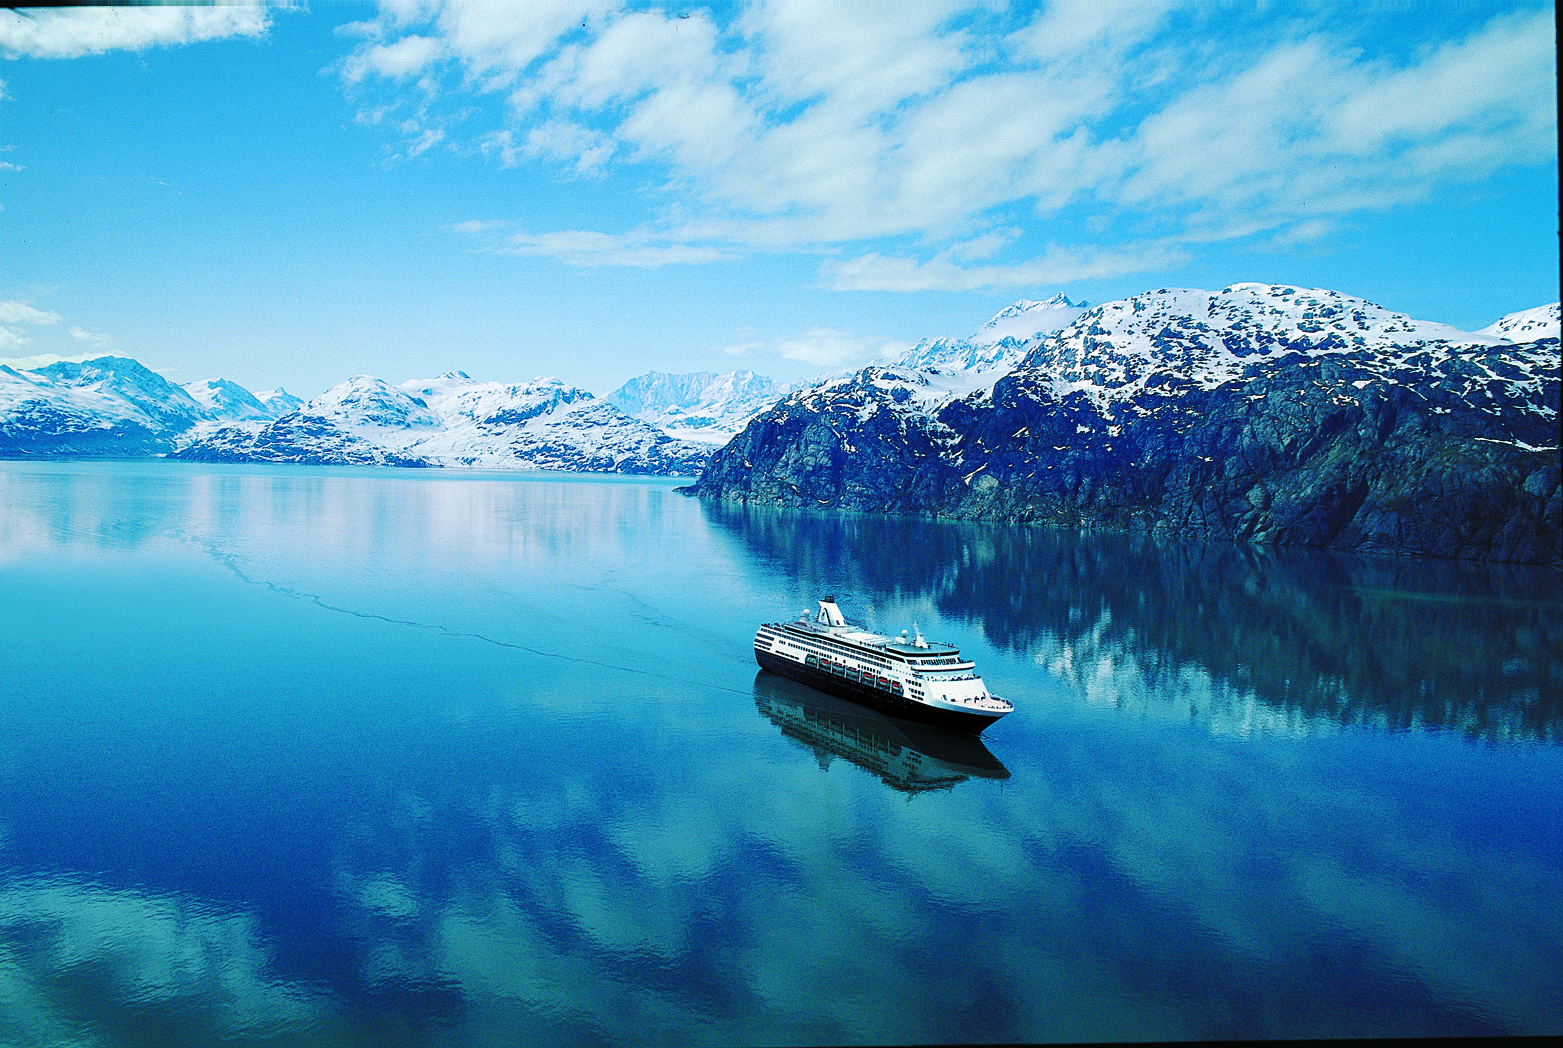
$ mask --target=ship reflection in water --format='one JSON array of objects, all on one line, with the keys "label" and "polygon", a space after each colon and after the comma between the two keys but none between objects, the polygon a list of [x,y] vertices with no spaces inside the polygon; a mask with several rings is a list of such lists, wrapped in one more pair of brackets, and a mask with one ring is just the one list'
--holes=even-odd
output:
[{"label": "ship reflection in water", "polygon": [[973,777],[1002,780],[1010,778],[1010,772],[987,748],[978,736],[901,720],[818,691],[762,670],[753,681],[756,708],[787,736],[814,751],[824,769],[833,757],[841,757],[875,775],[891,788],[909,795],[951,788]]}]

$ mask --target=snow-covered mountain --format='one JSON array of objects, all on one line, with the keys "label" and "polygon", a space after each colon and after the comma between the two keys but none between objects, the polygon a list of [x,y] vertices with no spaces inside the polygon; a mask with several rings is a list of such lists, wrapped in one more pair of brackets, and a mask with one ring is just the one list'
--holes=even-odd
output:
[{"label": "snow-covered mountain", "polygon": [[623,412],[653,426],[672,437],[714,447],[726,443],[755,415],[773,405],[787,390],[778,387],[772,380],[746,369],[722,374],[708,372],[669,374],[653,371],[632,379],[604,398]]},{"label": "snow-covered mountain", "polygon": [[703,466],[710,449],[676,440],[588,392],[551,377],[540,377],[523,386],[477,381],[458,371],[433,380],[403,383],[401,390],[427,404],[443,423],[443,431],[407,444],[406,450],[444,463],[496,468],[567,469],[612,472],[693,475]]},{"label": "snow-covered mountain", "polygon": [[236,383],[223,379],[209,379],[182,385],[185,392],[202,407],[208,418],[230,421],[274,419],[283,413]]},{"label": "snow-covered mountain", "polygon": [[1001,339],[997,356],[961,356],[974,344],[924,343],[904,366],[867,369],[787,396],[713,456],[694,491],[720,500],[1131,529],[1307,545],[1554,563],[1563,544],[1558,429],[1560,363],[1556,305],[1516,313],[1479,333],[1416,319],[1335,291],[1239,283],[1215,292],[1167,288],[1091,308],[1057,332],[1019,342]]},{"label": "snow-covered mountain", "polygon": [[255,392],[253,396],[270,410],[274,418],[279,417],[303,405],[305,401],[280,388]]},{"label": "snow-covered mountain", "polygon": [[1002,310],[980,328],[969,341],[981,345],[995,344],[1008,338],[1025,341],[1037,335],[1050,333],[1065,328],[1089,308],[1089,302],[1074,303],[1060,292],[1043,301],[1022,299]]},{"label": "snow-covered mountain", "polygon": [[685,475],[699,473],[711,447],[674,439],[583,391],[548,377],[522,386],[477,381],[460,372],[397,387],[372,376],[355,376],[306,403],[278,388],[256,396],[230,380],[214,379],[178,386],[132,359],[109,356],[84,363],[58,363],[29,372],[0,366],[0,455],[157,455],[213,461],[275,461],[342,464],[469,466],[506,469],[550,469]]},{"label": "snow-covered mountain", "polygon": [[230,425],[188,442],[177,451],[177,457],[204,460],[443,466],[693,475],[704,465],[709,449],[673,439],[584,391],[550,377],[522,385],[478,381],[459,371],[428,380],[413,380],[396,387],[371,375],[350,378],[268,425]]},{"label": "snow-covered mountain", "polygon": [[[1056,396],[1084,393],[1099,405],[1130,400],[1147,390],[1189,385],[1209,390],[1238,379],[1257,362],[1301,352],[1311,358],[1346,355],[1381,378],[1413,380],[1447,362],[1457,347],[1499,347],[1544,336],[1534,334],[1522,339],[1495,333],[1509,319],[1558,311],[1555,305],[1513,314],[1482,332],[1467,332],[1442,323],[1417,320],[1365,300],[1329,290],[1247,283],[1232,285],[1217,292],[1186,289],[1161,289],[1090,309],[1066,329],[1038,342],[1026,356],[1023,366],[1050,381]],[[1507,354],[1534,379],[1538,363],[1521,354]]]},{"label": "snow-covered mountain", "polygon": [[890,366],[930,372],[993,372],[990,382],[1017,365],[1036,338],[1068,326],[1086,310],[1087,303],[1073,303],[1065,295],[1057,294],[1043,301],[1021,300],[999,312],[968,339],[924,339],[894,360]]},{"label": "snow-covered mountain", "polygon": [[1494,324],[1476,333],[1517,342],[1546,338],[1560,338],[1560,303],[1551,304],[1507,314]]},{"label": "snow-covered mountain", "polygon": [[58,362],[35,370],[17,371],[0,365],[0,454],[102,455],[107,454],[150,454],[166,450],[171,437],[207,423],[250,417],[246,412],[261,406],[241,387],[219,380],[206,384],[192,384],[200,398],[129,358],[105,357],[85,362]]}]

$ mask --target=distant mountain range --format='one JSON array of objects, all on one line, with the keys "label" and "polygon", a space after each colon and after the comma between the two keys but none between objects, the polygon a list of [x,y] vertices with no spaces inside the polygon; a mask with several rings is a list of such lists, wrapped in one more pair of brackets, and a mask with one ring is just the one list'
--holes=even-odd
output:
[{"label": "distant mountain range", "polygon": [[771,379],[746,370],[724,373],[665,374],[654,371],[630,380],[605,398],[608,403],[675,438],[716,447],[725,444],[757,414],[769,408],[791,388],[779,388]]},{"label": "distant mountain range", "polygon": [[165,455],[180,459],[352,465],[446,466],[696,475],[713,450],[782,394],[766,379],[747,371],[723,375],[666,376],[653,373],[631,381],[614,396],[639,397],[641,414],[664,421],[667,432],[554,377],[519,385],[476,381],[460,371],[394,386],[370,375],[354,377],[305,402],[281,389],[253,394],[229,380],[215,379],[178,386],[131,359],[107,357],[83,363],[59,363],[28,372],[0,366],[0,457]]},{"label": "distant mountain range", "polygon": [[346,380],[293,411],[264,425],[238,423],[199,433],[173,450],[171,457],[205,461],[241,461],[465,467],[695,475],[706,462],[710,448],[677,440],[584,391],[549,377],[521,385],[476,381],[458,370],[431,380],[413,380],[396,387],[367,375]]},{"label": "distant mountain range", "polygon": [[159,454],[170,450],[173,436],[225,421],[273,419],[297,407],[302,401],[279,389],[257,396],[225,380],[192,383],[182,388],[129,358],[106,357],[82,363],[60,362],[30,371],[18,371],[0,364],[0,458],[27,455],[83,456],[88,455],[129,456]]},{"label": "distant mountain range", "polygon": [[1506,316],[1480,333],[1419,321],[1336,291],[1241,283],[1216,292],[1163,289],[1086,310],[1055,333],[994,343],[973,356],[971,343],[923,343],[895,366],[873,367],[790,394],[714,455],[692,492],[705,498],[752,504],[865,510],[1446,556],[1557,563],[1563,541],[1559,454],[1559,306],[1555,304]]},{"label": "distant mountain range", "polygon": [[698,476],[691,493],[723,501],[1129,529],[1294,544],[1545,562],[1560,560],[1559,304],[1512,313],[1476,333],[1411,318],[1336,291],[1240,283],[1216,292],[1164,289],[1093,307],[1063,297],[1020,301],[998,313],[968,339],[925,339],[892,361],[790,390],[750,371],[672,375],[649,371],[602,398],[550,377],[519,385],[479,381],[459,372],[397,385],[359,375],[306,402],[277,389],[256,395],[225,379],[177,386],[131,359],[111,357],[20,372],[0,365],[0,457],[165,455],[194,460],[571,470]]}]

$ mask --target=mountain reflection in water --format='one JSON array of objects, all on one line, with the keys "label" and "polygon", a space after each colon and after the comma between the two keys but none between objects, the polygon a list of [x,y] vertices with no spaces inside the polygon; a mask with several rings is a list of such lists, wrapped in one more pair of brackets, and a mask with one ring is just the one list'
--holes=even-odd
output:
[{"label": "mountain reflection in water", "polygon": [[976,736],[900,720],[761,670],[754,681],[755,703],[760,712],[787,735],[815,751],[823,769],[837,755],[875,775],[891,788],[910,795],[935,790],[949,789],[973,777],[1007,779],[1010,773]]},{"label": "mountain reflection in water", "polygon": [[928,604],[947,620],[973,623],[998,648],[1044,666],[1089,702],[1207,723],[1214,731],[1306,733],[1349,725],[1454,731],[1489,742],[1520,740],[1557,742],[1563,734],[1563,604],[1557,597],[1563,577],[1556,569],[1462,561],[1418,560],[1132,535],[852,515],[795,513],[726,504],[707,504],[707,518],[762,558],[859,608],[887,602]]}]

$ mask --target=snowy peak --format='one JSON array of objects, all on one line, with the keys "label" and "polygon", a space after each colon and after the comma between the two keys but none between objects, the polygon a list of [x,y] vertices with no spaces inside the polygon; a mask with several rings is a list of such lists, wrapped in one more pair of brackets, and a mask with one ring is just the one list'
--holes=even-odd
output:
[{"label": "snowy peak", "polygon": [[550,413],[566,406],[594,401],[593,395],[588,391],[567,385],[553,377],[539,377],[526,384],[507,384],[474,380],[462,372],[451,372],[432,380],[413,380],[402,384],[401,391],[427,407],[447,426],[470,423],[500,426],[518,423]]},{"label": "snowy peak", "polygon": [[410,380],[401,384],[399,388],[410,396],[426,400],[446,397],[481,384],[463,372],[453,370],[433,379]]},{"label": "snowy peak", "polygon": [[998,368],[1011,369],[1025,356],[1026,343],[1010,336],[992,343],[978,343],[962,339],[924,339],[893,360],[889,366],[935,372],[972,371],[986,372]]},{"label": "snowy peak", "polygon": [[1066,327],[1084,313],[1089,304],[1073,302],[1061,293],[1041,301],[1022,299],[1000,311],[968,339],[924,339],[892,361],[890,366],[942,373],[962,370],[980,372],[1011,369],[1023,359],[1032,340]]},{"label": "snowy peak", "polygon": [[1476,333],[1518,343],[1547,338],[1563,338],[1563,327],[1560,323],[1560,303],[1555,303],[1507,314],[1495,323]]},{"label": "snowy peak", "polygon": [[274,418],[279,417],[297,409],[305,403],[302,399],[291,394],[279,386],[275,389],[257,392],[253,396],[263,404]]},{"label": "snowy peak", "polygon": [[1192,289],[1161,289],[1089,309],[1067,328],[1038,342],[1023,364],[1050,377],[1061,394],[1083,390],[1094,398],[1130,396],[1156,374],[1210,388],[1241,376],[1247,365],[1269,357],[1296,352],[1308,355],[1359,353],[1388,365],[1401,366],[1414,355],[1454,346],[1480,347],[1506,344],[1507,339],[1461,330],[1446,324],[1419,320],[1337,291],[1245,282],[1214,292]]},{"label": "snowy peak", "polygon": [[227,421],[270,420],[280,414],[241,386],[226,379],[209,379],[184,384],[181,388],[202,407],[208,418]]},{"label": "snowy peak", "polygon": [[372,376],[358,376],[336,386],[299,409],[266,426],[243,423],[201,434],[178,451],[178,457],[215,461],[255,461],[565,470],[692,475],[704,465],[709,451],[671,439],[583,390],[548,376],[521,385],[476,380],[462,372],[448,372],[434,379],[410,380],[397,387]]},{"label": "snowy peak", "polygon": [[186,391],[131,358],[105,357],[83,362],[58,362],[29,372],[13,373],[27,385],[11,387],[7,399],[21,398],[38,404],[47,403],[71,416],[105,427],[121,422],[131,422],[154,431],[169,429],[182,430],[205,416],[205,411]]},{"label": "snowy peak", "polygon": [[1010,338],[1021,341],[1062,329],[1079,317],[1090,306],[1087,302],[1075,303],[1060,293],[1041,301],[1022,299],[1000,311],[977,331],[968,341],[977,345],[992,345]]},{"label": "snowy peak", "polygon": [[649,424],[674,438],[704,444],[723,444],[741,429],[756,414],[771,407],[785,393],[770,379],[747,369],[720,374],[708,372],[668,374],[653,371],[631,379],[604,399],[626,414]]},{"label": "snowy peak", "polygon": [[308,402],[300,411],[304,414],[325,419],[339,425],[354,427],[382,427],[391,429],[438,428],[442,423],[424,400],[410,395],[378,378],[360,375],[340,383]]},{"label": "snowy peak", "polygon": [[84,362],[59,362],[34,370],[32,374],[41,376],[57,387],[74,390],[110,402],[117,400],[127,403],[152,418],[193,420],[203,414],[201,407],[186,391],[133,359],[121,357],[104,357]]}]

